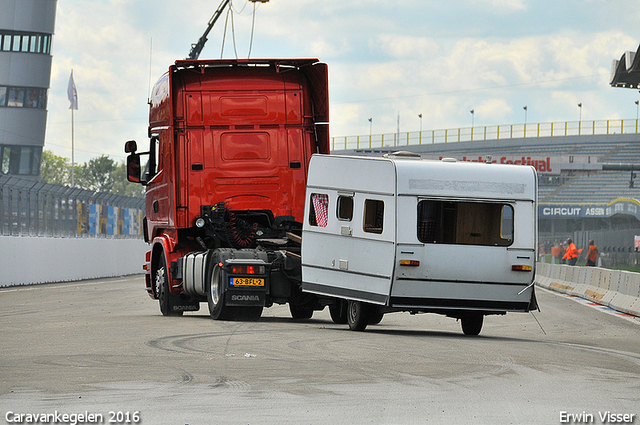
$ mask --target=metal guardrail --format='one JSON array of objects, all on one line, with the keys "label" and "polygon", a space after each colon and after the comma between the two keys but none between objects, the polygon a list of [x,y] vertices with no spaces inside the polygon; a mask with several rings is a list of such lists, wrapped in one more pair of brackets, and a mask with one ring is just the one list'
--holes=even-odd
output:
[{"label": "metal guardrail", "polygon": [[144,214],[144,198],[134,198],[76,188],[0,174],[0,235],[25,236],[74,237],[110,237],[142,238],[142,218]]},{"label": "metal guardrail", "polygon": [[331,137],[331,150],[337,150],[358,149],[384,147],[397,147],[401,146],[459,142],[518,138],[587,135],[630,134],[639,133],[639,119],[615,119],[611,120],[575,121],[544,123],[534,123],[499,125],[409,132],[353,136]]}]

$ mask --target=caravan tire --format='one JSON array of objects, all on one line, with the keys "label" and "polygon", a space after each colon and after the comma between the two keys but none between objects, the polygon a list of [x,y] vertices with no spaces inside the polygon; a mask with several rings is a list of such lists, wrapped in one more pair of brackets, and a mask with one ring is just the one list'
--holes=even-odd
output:
[{"label": "caravan tire", "polygon": [[371,308],[368,304],[363,302],[357,301],[348,301],[347,312],[347,321],[351,330],[356,331],[363,331],[369,323]]}]

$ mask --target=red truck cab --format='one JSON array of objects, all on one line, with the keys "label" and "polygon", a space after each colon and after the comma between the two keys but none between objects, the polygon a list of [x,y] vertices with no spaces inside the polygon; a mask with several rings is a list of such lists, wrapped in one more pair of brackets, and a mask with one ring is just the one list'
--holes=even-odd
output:
[{"label": "red truck cab", "polygon": [[[275,302],[288,302],[293,306],[309,303],[290,299],[296,288],[281,288],[280,277],[264,276],[262,288],[243,288],[233,296],[233,280],[225,275],[223,282],[211,282],[231,270],[227,264],[257,258],[265,265],[264,274],[279,270],[279,261],[291,263],[299,251],[308,165],[312,153],[329,153],[328,114],[328,81],[327,66],[316,59],[253,59],[249,60],[177,60],[154,86],[150,100],[149,129],[149,151],[138,153],[135,141],[127,142],[129,179],[146,185],[145,239],[151,246],[145,265],[147,291],[154,298],[159,299],[162,314],[180,314],[184,311],[197,310],[199,302],[209,300],[217,296],[227,300],[228,306],[263,307]],[[253,297],[241,297],[250,290],[261,294],[259,302]],[[149,156],[144,170],[140,165],[140,155]],[[280,258],[278,252],[285,252],[285,259]],[[299,284],[289,279],[288,286]]]}]

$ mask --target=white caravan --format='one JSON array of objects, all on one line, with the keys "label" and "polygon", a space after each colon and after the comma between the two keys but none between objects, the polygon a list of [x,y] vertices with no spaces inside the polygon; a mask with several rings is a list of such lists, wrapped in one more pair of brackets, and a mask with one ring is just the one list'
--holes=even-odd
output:
[{"label": "white caravan", "polygon": [[503,314],[509,311],[527,312],[537,307],[533,285],[537,228],[537,181],[535,169],[531,166],[424,160],[408,154],[394,154],[383,158],[328,155],[314,155],[309,164],[302,242],[302,286],[305,291],[337,299],[329,310],[336,323],[348,323],[351,330],[363,330],[369,324],[379,323],[384,313],[400,311],[437,313],[460,319],[463,333],[476,336],[481,330],[484,315]]}]

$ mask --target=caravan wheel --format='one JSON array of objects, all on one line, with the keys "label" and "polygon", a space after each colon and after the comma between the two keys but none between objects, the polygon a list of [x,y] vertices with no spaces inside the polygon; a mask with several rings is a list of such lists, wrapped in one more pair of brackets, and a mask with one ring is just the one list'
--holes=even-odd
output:
[{"label": "caravan wheel", "polygon": [[370,315],[370,307],[368,304],[358,301],[348,301],[347,312],[347,319],[350,329],[356,331],[363,331],[369,323]]}]

